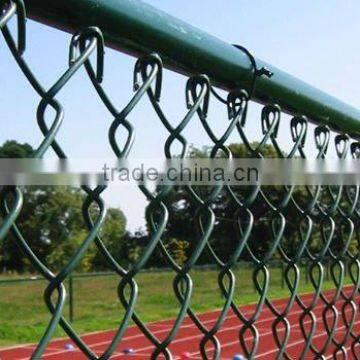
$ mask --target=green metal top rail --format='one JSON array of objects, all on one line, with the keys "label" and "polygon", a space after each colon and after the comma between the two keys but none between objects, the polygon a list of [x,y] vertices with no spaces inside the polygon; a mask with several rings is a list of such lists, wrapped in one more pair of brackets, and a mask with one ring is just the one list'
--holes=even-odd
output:
[{"label": "green metal top rail", "polygon": [[[139,0],[25,0],[27,11],[31,18],[54,27],[70,32],[74,32],[87,26],[98,26],[103,32],[107,45],[124,52],[137,56],[154,52],[161,55],[165,66],[181,73],[190,75],[197,74],[207,74],[215,85],[227,90],[250,86],[253,76],[253,67],[248,55],[231,45],[216,38]],[[271,78],[257,77],[253,100],[263,103],[273,102],[279,104],[287,113],[304,115],[317,124],[328,124],[333,130],[346,132],[355,137],[360,138],[360,111],[315,88],[263,61],[256,59],[257,67],[266,67],[274,74]]]}]

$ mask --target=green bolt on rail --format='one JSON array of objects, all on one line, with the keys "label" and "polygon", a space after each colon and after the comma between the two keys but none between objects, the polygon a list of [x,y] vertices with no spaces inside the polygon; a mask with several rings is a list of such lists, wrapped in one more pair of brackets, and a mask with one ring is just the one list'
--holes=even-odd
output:
[{"label": "green bolt on rail", "polygon": [[[221,359],[221,345],[217,336],[231,310],[240,323],[237,340],[248,360],[256,357],[260,339],[256,321],[266,308],[273,316],[271,330],[277,349],[276,359],[291,358],[288,347],[291,328],[288,319],[295,305],[300,309],[299,325],[304,346],[298,358],[323,358],[331,352],[333,358],[346,357],[348,347],[353,357],[359,359],[357,349],[360,344],[360,335],[354,326],[358,311],[357,307],[360,282],[359,186],[350,188],[340,185],[334,187],[320,186],[308,187],[299,195],[294,186],[285,187],[273,197],[267,188],[259,185],[242,188],[216,185],[203,192],[191,186],[182,187],[164,186],[152,192],[142,184],[139,189],[149,201],[146,216],[149,239],[139,258],[126,268],[122,267],[102,241],[100,229],[106,220],[104,200],[100,197],[107,187],[81,187],[87,196],[81,210],[88,232],[78,249],[58,274],[54,274],[34,253],[15,222],[22,210],[23,194],[20,188],[5,186],[0,191],[0,205],[3,221],[0,225],[0,241],[11,231],[17,243],[32,264],[48,283],[44,293],[45,302],[52,316],[33,354],[34,359],[41,358],[57,326],[61,326],[88,359],[108,359],[117,350],[131,319],[154,347],[151,358],[173,359],[169,346],[178,333],[186,314],[202,334],[199,350],[203,359]],[[307,157],[304,145],[308,135],[308,120],[317,124],[313,134],[318,158],[326,158],[330,145],[340,159],[360,157],[360,143],[351,139],[360,136],[360,112],[255,58],[244,48],[227,44],[141,2],[132,0],[9,0],[0,2],[0,27],[10,51],[27,79],[41,99],[37,111],[38,125],[44,136],[33,156],[41,158],[52,148],[60,159],[67,156],[56,139],[65,111],[56,97],[67,85],[76,72],[85,66],[90,82],[108,111],[111,121],[108,140],[115,156],[121,160],[130,156],[136,130],[128,118],[140,101],[147,98],[168,135],[163,147],[165,157],[173,158],[172,145],[177,141],[181,146],[181,157],[187,156],[188,141],[184,133],[192,119],[198,119],[212,144],[210,156],[215,158],[220,151],[227,157],[233,155],[227,141],[234,133],[251,157],[260,158],[270,144],[279,158]],[[72,271],[83,258],[92,243],[102,255],[108,267],[118,278],[118,299],[125,311],[112,340],[102,354],[95,354],[63,316],[66,280],[71,281]],[[178,312],[167,335],[161,339],[144,323],[136,310],[139,289],[135,279],[157,249],[175,274],[172,283],[175,297],[179,304]],[[26,11],[31,18],[74,33],[70,44],[69,61],[63,74],[48,91],[43,88],[24,58],[26,39],[25,17]],[[205,251],[218,267],[217,285],[222,295],[222,305],[216,321],[210,326],[199,318],[191,304],[194,289],[190,272]],[[117,108],[101,84],[104,72],[104,44],[140,57],[134,67],[134,94],[125,106]],[[166,247],[164,235],[170,216],[168,199],[174,191],[189,203],[192,212],[194,237],[190,255],[183,264],[178,264]],[[179,123],[173,126],[162,109],[161,99],[163,66],[187,75],[186,100],[187,109]],[[253,266],[252,279],[258,299],[253,310],[245,314],[236,304],[234,298],[236,278],[233,269],[245,253]],[[212,242],[216,221],[222,221],[213,206],[219,198],[232,206],[231,218],[225,219],[234,223],[233,234],[227,239],[233,246],[232,253],[221,259]],[[282,261],[283,286],[290,292],[284,307],[279,308],[269,299],[270,279],[269,264],[276,254]],[[260,118],[262,136],[254,146],[248,139],[247,109],[251,99],[264,104]],[[210,95],[225,106],[228,114],[221,137],[217,137],[207,120]],[[277,138],[281,115],[285,111],[294,115],[290,123],[292,149],[286,154]],[[269,231],[269,244],[263,252],[254,251],[254,221],[262,221]],[[298,294],[301,264],[305,259],[308,265],[306,275],[313,288],[313,297],[305,304]],[[319,347],[313,340],[316,328],[316,307],[321,305],[321,317],[328,339]],[[287,253],[283,243],[287,225],[296,227],[296,253]],[[323,293],[324,265],[335,288],[332,298],[327,298]],[[6,24],[15,15],[18,19],[18,38],[13,38]],[[45,124],[44,113],[49,106],[55,110],[55,117],[50,127]],[[343,289],[346,265],[353,285],[350,295]],[[118,142],[117,131],[126,129],[127,137],[122,145]],[[214,85],[228,91],[227,100],[217,94]],[[89,58],[96,51],[98,68],[93,68]],[[337,322],[343,321],[342,337],[338,336]],[[331,131],[340,132],[330,144]],[[350,250],[350,241],[358,241],[355,250]],[[256,203],[264,204],[260,212],[255,207]],[[95,206],[98,212],[89,211]],[[317,251],[312,247],[317,241]]]}]

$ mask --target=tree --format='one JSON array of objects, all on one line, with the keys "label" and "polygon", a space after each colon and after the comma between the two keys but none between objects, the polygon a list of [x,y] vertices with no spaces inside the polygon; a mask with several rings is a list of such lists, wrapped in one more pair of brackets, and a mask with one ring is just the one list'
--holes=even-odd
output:
[{"label": "tree", "polygon": [[[182,250],[189,256],[197,242],[199,235],[194,231],[195,225],[194,220],[197,207],[184,187],[178,186],[167,196],[165,201],[169,211],[169,220],[163,240],[170,248],[175,239],[188,242],[189,246]],[[238,241],[236,237],[238,230],[238,223],[234,215],[239,207],[224,189],[212,205],[212,209],[216,216],[216,221],[209,241],[216,253],[221,259],[226,260],[233,253]],[[249,208],[254,216],[254,225],[248,243],[253,252],[260,258],[268,251],[273,241],[271,230],[271,212],[269,206],[258,196]],[[296,222],[299,217],[294,207],[290,204],[286,210],[288,222],[282,240],[282,244],[289,256],[294,256],[298,248],[298,242]],[[284,188],[280,186],[265,186],[261,188],[273,204],[279,204],[285,195]],[[234,158],[246,158],[250,155],[245,145],[236,143],[228,146]],[[238,198],[243,200],[252,189],[248,186],[232,186],[231,188]],[[270,145],[266,145],[261,153],[265,158],[277,158],[276,148]],[[204,157],[209,156],[209,150],[205,148],[201,150],[192,147],[190,157]],[[201,263],[213,263],[214,261],[210,252],[204,251],[199,261]],[[208,186],[197,186],[195,191],[204,197],[209,191]],[[295,189],[295,196],[304,199],[303,189]],[[242,259],[249,260],[249,254],[245,251],[242,255]],[[252,143],[252,148],[256,147],[259,143]]]},{"label": "tree", "polygon": [[[100,232],[100,236],[102,241],[106,246],[109,251],[118,262],[122,265],[126,263],[128,252],[128,244],[125,237],[126,231],[126,220],[122,212],[114,208],[108,209],[106,220]],[[93,257],[91,261],[91,268],[95,270],[105,268],[107,267],[103,257],[102,256],[99,251],[95,251]]]},{"label": "tree", "polygon": [[[66,264],[85,238],[88,233],[82,214],[82,205],[85,199],[85,193],[80,189],[68,186],[45,186],[41,187],[31,186],[22,187],[24,198],[24,204],[16,223],[27,242],[36,254],[42,261],[53,269],[58,269]],[[102,239],[116,257],[122,257],[121,251],[126,225],[126,218],[119,208],[110,208],[107,213],[105,224],[101,230]],[[19,271],[32,270],[29,261],[19,250],[16,244],[16,240],[10,232],[0,246],[0,268]],[[30,157],[34,151],[29,144],[21,144],[14,141],[6,141],[0,148],[0,157],[9,158]],[[78,270],[85,270],[94,269],[105,263],[93,245],[86,254]]]},{"label": "tree", "polygon": [[21,144],[16,141],[12,140],[7,140],[0,148],[0,158],[29,158],[34,152],[33,148],[28,144],[27,143]]}]

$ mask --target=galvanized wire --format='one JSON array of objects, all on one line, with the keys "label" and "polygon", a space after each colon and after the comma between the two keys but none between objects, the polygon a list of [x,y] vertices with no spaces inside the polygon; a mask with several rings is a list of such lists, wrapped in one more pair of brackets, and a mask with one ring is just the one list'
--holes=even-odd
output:
[{"label": "galvanized wire", "polygon": [[[0,240],[4,239],[9,231],[36,270],[48,281],[43,297],[52,317],[32,356],[33,360],[41,358],[57,327],[61,326],[88,359],[109,359],[118,347],[131,319],[155,348],[150,358],[173,358],[169,346],[177,335],[187,314],[202,334],[199,350],[203,359],[221,359],[221,344],[217,336],[231,310],[239,321],[238,340],[246,357],[253,360],[257,355],[260,337],[256,322],[266,308],[274,315],[271,329],[277,349],[275,359],[291,359],[287,347],[291,332],[288,318],[296,305],[300,308],[299,325],[304,344],[298,359],[325,359],[325,355],[332,345],[334,360],[340,357],[359,359],[360,334],[353,327],[359,314],[356,301],[360,284],[359,186],[307,186],[304,190],[306,201],[298,199],[294,186],[282,187],[278,200],[273,198],[266,187],[250,186],[245,189],[216,185],[203,192],[192,186],[185,186],[183,190],[194,209],[193,227],[195,238],[190,257],[182,264],[178,264],[166,247],[164,236],[169,218],[166,198],[176,187],[168,185],[151,192],[144,184],[138,187],[150,202],[145,212],[150,237],[140,257],[127,268],[120,265],[102,241],[100,231],[105,219],[105,205],[101,195],[106,187],[82,187],[86,197],[81,210],[88,232],[78,249],[63,268],[56,275],[34,253],[16,222],[23,205],[23,193],[19,187],[3,186],[0,192],[2,220],[0,227]],[[161,105],[163,66],[160,54],[150,54],[137,60],[134,70],[133,97],[118,110],[102,85],[104,70],[104,40],[100,29],[92,26],[72,36],[69,52],[69,64],[56,82],[47,90],[42,86],[24,58],[26,43],[26,14],[22,0],[0,1],[0,27],[7,45],[22,72],[40,98],[36,116],[39,127],[44,137],[32,156],[40,159],[52,148],[58,157],[64,159],[66,155],[56,138],[64,116],[63,106],[56,98],[76,73],[84,66],[95,91],[113,119],[109,126],[109,143],[117,159],[124,159],[130,157],[136,130],[128,118],[139,102],[148,99],[161,123],[169,134],[163,148],[166,159],[178,156],[172,152],[173,143],[181,144],[181,158],[188,156],[189,143],[183,132],[191,122],[199,120],[212,144],[210,157],[222,156],[229,159],[233,156],[228,144],[230,136],[236,133],[239,143],[243,144],[251,157],[261,158],[267,145],[271,145],[279,158],[307,157],[304,146],[309,134],[307,118],[300,115],[294,116],[289,123],[291,135],[292,147],[287,155],[277,138],[283,110],[276,103],[263,106],[260,122],[263,135],[254,148],[247,136],[248,107],[256,80],[255,75],[250,95],[243,89],[236,89],[229,93],[226,100],[218,96],[208,75],[199,74],[188,78],[185,91],[187,111],[176,126],[172,126]],[[84,256],[93,242],[108,265],[119,276],[118,299],[125,310],[112,340],[102,354],[96,354],[80,337],[63,315],[66,296],[65,281]],[[174,296],[179,304],[178,312],[166,336],[159,340],[136,312],[139,288],[135,278],[158,249],[174,272],[173,285]],[[218,267],[218,286],[224,300],[217,318],[210,327],[203,322],[191,305],[194,288],[190,272],[206,250]],[[212,206],[220,198],[233,204],[235,210],[232,218],[235,236],[227,239],[234,242],[233,252],[225,259],[220,258],[211,242],[217,216]],[[253,263],[252,279],[258,298],[252,310],[245,314],[234,300],[237,280],[233,268],[245,253]],[[269,299],[270,279],[269,263],[276,253],[284,264],[285,285],[289,293],[286,303],[280,308]],[[266,223],[271,232],[271,245],[264,254],[258,254],[252,249],[251,242],[255,220]],[[226,125],[222,136],[216,136],[208,120],[211,101],[219,101],[224,104],[230,122]],[[334,147],[339,158],[360,157],[360,142],[352,142],[347,134],[335,135]],[[314,129],[314,137],[318,153],[316,158],[326,158],[330,144],[331,129],[321,124]],[[313,290],[310,301],[305,302],[298,293],[300,278],[304,275],[300,265],[306,257],[309,265],[307,271]],[[290,225],[296,227],[299,244],[297,254],[288,254],[283,245],[285,228]],[[329,265],[331,281],[335,290],[330,298],[324,290],[324,265]],[[316,327],[321,321],[328,336],[320,348],[314,342]],[[316,253],[311,249],[315,225],[319,227],[321,235],[321,248]],[[7,25],[13,17],[17,17],[17,41],[12,36]],[[50,107],[56,112],[50,127],[45,122],[45,112]],[[345,271],[349,274],[353,286],[350,295],[344,289]],[[258,201],[264,205],[264,214],[256,214],[254,206]],[[116,136],[119,131],[127,133],[125,141],[120,144]],[[356,254],[350,251],[349,246],[356,237],[358,245]],[[94,52],[97,56],[95,70],[89,58]],[[318,306],[322,307],[322,319],[317,318],[315,312]],[[337,325],[341,317],[344,324],[342,332]],[[335,306],[343,299],[340,311]],[[347,355],[349,345],[353,356]]]}]

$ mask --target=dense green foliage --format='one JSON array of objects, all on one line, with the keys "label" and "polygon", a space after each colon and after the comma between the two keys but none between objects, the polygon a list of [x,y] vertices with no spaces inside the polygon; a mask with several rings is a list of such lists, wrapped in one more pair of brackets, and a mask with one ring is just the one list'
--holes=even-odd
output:
[{"label": "dense green foliage", "polygon": [[[79,189],[63,186],[41,187],[29,186],[22,188],[24,196],[24,204],[17,223],[26,241],[40,259],[53,269],[58,269],[63,266],[75,252],[86,236],[87,231],[82,214],[82,207],[85,197],[84,193]],[[106,223],[101,232],[102,239],[118,259],[126,259],[126,255],[123,250],[126,221],[124,214],[118,209],[110,208],[107,212]],[[32,271],[31,265],[19,249],[13,236],[10,232],[0,245],[0,270]],[[32,146],[25,144],[20,144],[14,141],[7,141],[0,149],[0,158],[19,158],[29,157],[33,152]],[[87,253],[78,270],[89,270],[104,267],[104,261],[93,245]]]},{"label": "dense green foliage", "polygon": [[[177,187],[167,196],[166,203],[170,214],[167,229],[164,240],[170,249],[170,253],[178,263],[182,263],[188,258],[201,235],[196,222],[196,213],[197,207],[191,199],[189,192],[184,187]],[[239,241],[239,226],[244,229],[249,218],[245,211],[238,213],[239,207],[224,189],[212,207],[217,219],[209,241],[218,257],[225,262],[233,252]],[[254,219],[252,230],[248,241],[249,249],[260,258],[268,252],[274,240],[272,232],[272,226],[278,226],[269,202],[277,209],[287,194],[288,189],[283,186],[262,186],[263,194],[268,198],[266,202],[259,192],[256,199],[251,205],[250,210]],[[284,210],[285,218],[285,229],[280,243],[283,251],[290,257],[294,257],[303,241],[303,236],[300,232],[307,227],[305,219],[292,200],[290,201]],[[325,234],[320,230],[321,216],[318,205],[313,210],[312,218],[318,218],[312,227],[311,236],[308,243],[308,249],[314,254],[320,251],[324,245],[327,229],[325,224]],[[347,231],[347,224],[338,212],[332,216],[340,226],[336,228],[331,247],[335,253],[344,246],[344,239],[342,231]],[[307,189],[303,186],[296,186],[293,191],[292,196],[303,209],[311,202],[314,188]],[[250,157],[245,144],[231,144],[229,148],[234,158],[243,158]],[[326,212],[334,201],[327,187],[323,187],[318,201]],[[239,201],[243,202],[252,190],[251,186],[231,186]],[[213,254],[205,249],[198,263],[203,264],[215,263]],[[267,158],[277,158],[276,148],[267,144],[262,151],[262,155]],[[210,192],[211,188],[203,186],[194,189],[204,200]],[[192,157],[203,157],[208,156],[209,150],[205,148],[202,150],[192,149]],[[358,250],[358,241],[354,235],[349,248],[352,253],[356,254]],[[349,210],[350,205],[346,198],[343,194],[340,204],[343,210]],[[250,257],[246,247],[239,258],[249,261]],[[279,251],[274,254],[274,259],[281,259]],[[178,246],[174,249],[174,239],[176,239]],[[253,148],[257,147],[258,143],[252,143]],[[354,189],[348,188],[350,194]],[[334,193],[338,190],[335,186]]]}]

